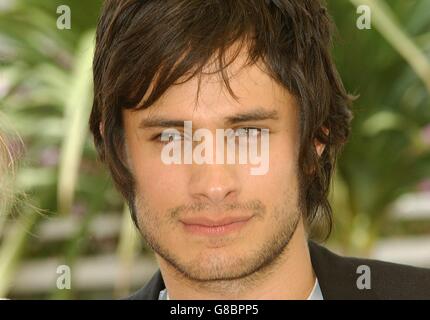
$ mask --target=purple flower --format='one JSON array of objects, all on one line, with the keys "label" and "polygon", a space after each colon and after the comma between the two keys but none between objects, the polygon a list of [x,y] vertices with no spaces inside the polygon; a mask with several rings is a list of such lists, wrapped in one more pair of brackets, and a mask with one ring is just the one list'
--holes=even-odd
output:
[{"label": "purple flower", "polygon": [[422,192],[426,192],[429,191],[430,193],[430,177],[419,182],[417,187],[418,191]]},{"label": "purple flower", "polygon": [[429,124],[423,128],[421,132],[421,136],[423,141],[426,145],[430,146],[430,124]]},{"label": "purple flower", "polygon": [[42,150],[40,156],[40,164],[45,167],[50,167],[55,166],[58,164],[59,158],[59,152],[57,148],[51,147],[49,147]]}]

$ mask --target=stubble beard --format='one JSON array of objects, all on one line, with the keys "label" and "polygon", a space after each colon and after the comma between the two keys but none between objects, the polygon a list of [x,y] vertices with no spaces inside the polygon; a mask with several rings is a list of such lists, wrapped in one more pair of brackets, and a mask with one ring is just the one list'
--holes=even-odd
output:
[{"label": "stubble beard", "polygon": [[[151,210],[145,200],[141,197],[136,197],[131,209],[136,215],[140,233],[150,248],[164,260],[177,277],[203,290],[208,290],[221,293],[234,290],[237,294],[264,280],[287,255],[288,246],[301,220],[303,207],[301,197],[296,201],[289,195],[285,195],[285,202],[271,209],[272,212],[268,212],[266,206],[259,200],[250,201],[255,220],[271,219],[272,231],[265,232],[268,236],[261,244],[253,243],[248,251],[238,255],[228,256],[222,255],[210,255],[210,262],[198,256],[186,261],[186,252],[182,253],[183,256],[176,255],[174,248],[163,246],[162,236],[159,226],[170,227],[178,226],[179,221],[175,220],[174,213],[183,212],[187,207],[176,207],[170,210],[167,215],[161,215]],[[248,208],[250,206],[238,204],[237,207]],[[250,244],[253,240],[252,235],[248,235]],[[160,220],[160,217],[169,217],[164,221]],[[298,205],[290,205],[293,203]]]}]

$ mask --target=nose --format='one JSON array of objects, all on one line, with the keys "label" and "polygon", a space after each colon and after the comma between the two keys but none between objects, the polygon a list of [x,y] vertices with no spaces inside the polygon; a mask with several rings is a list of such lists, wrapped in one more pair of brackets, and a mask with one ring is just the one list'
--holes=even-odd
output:
[{"label": "nose", "polygon": [[209,202],[214,205],[219,205],[228,202],[236,201],[237,197],[240,192],[240,184],[233,165],[225,164],[200,164],[202,165],[193,164],[192,172],[189,184],[189,190],[191,197],[195,200],[205,202]]}]

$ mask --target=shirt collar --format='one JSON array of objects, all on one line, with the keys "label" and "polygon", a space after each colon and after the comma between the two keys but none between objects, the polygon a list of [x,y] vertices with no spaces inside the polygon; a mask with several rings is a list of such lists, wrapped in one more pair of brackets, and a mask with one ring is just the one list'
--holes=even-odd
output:
[{"label": "shirt collar", "polygon": [[[316,277],[314,286],[310,294],[306,300],[323,300],[323,296],[318,282],[318,280]],[[159,300],[170,300],[167,290],[168,289],[164,289],[160,291],[159,296]]]}]

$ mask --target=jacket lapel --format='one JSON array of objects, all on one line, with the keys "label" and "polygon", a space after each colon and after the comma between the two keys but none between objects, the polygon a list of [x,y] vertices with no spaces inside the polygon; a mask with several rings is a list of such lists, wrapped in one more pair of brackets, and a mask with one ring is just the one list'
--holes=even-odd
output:
[{"label": "jacket lapel", "polygon": [[357,286],[357,278],[361,275],[357,273],[357,267],[364,263],[359,259],[342,257],[333,253],[327,249],[309,240],[309,247],[312,265],[320,286],[324,299],[327,300],[337,299],[342,300],[372,299],[373,300],[378,298],[373,290],[360,290]]}]

